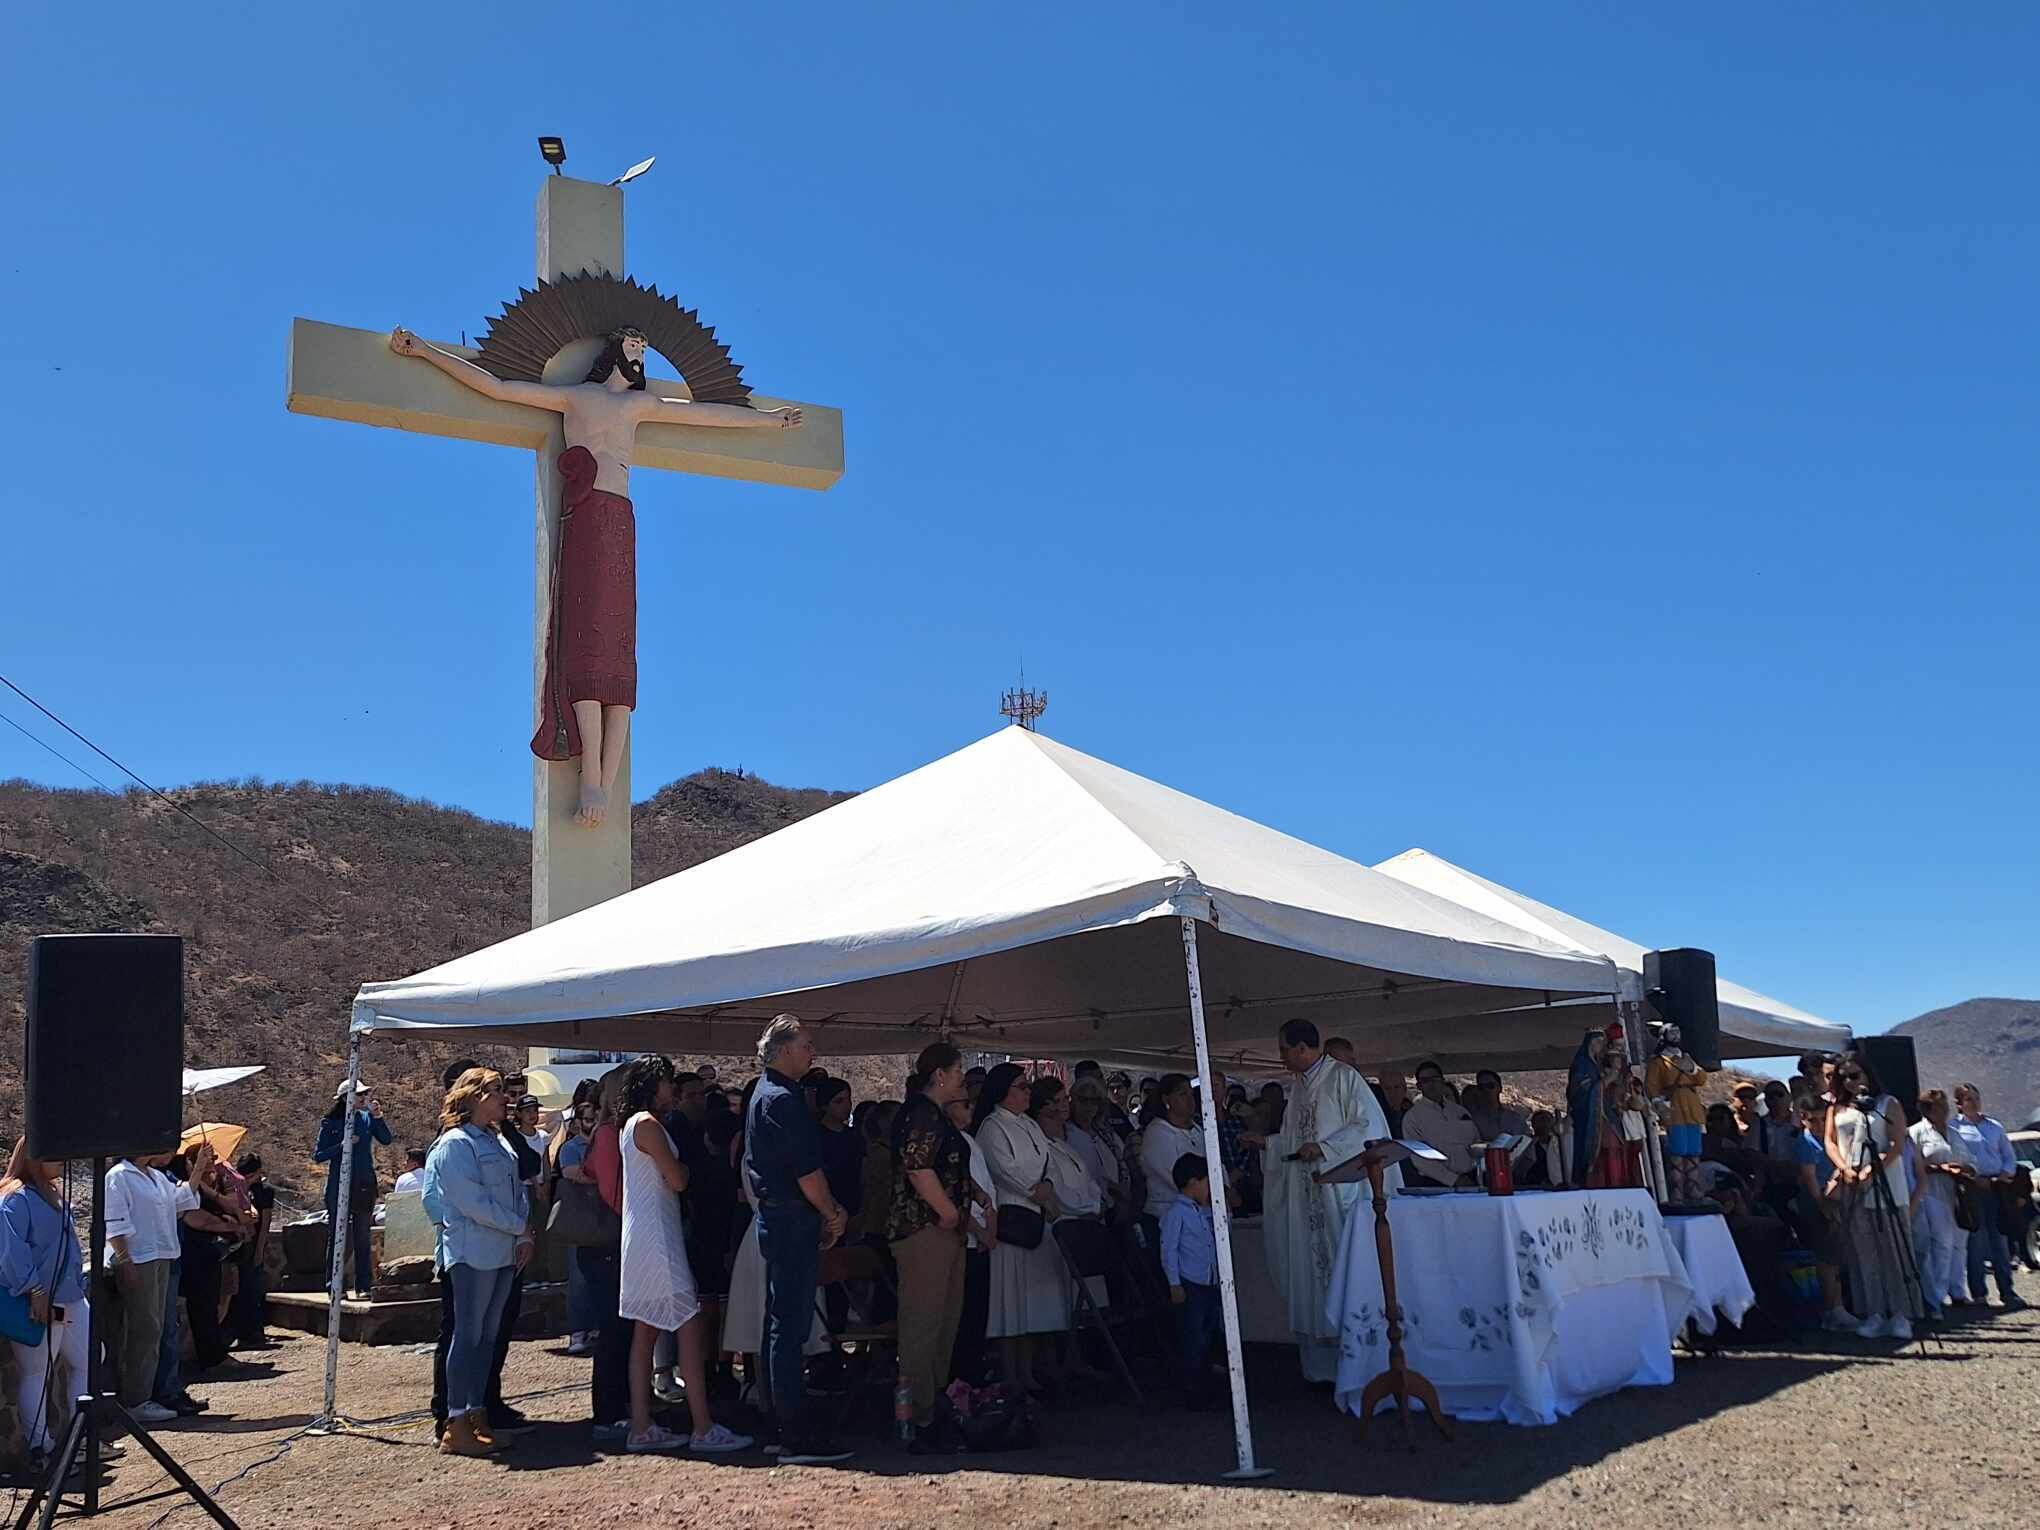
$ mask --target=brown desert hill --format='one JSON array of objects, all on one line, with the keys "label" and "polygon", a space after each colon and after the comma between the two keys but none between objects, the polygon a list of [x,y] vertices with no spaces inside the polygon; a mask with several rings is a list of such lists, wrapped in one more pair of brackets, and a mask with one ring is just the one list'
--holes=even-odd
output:
[{"label": "brown desert hill", "polygon": [[[317,1182],[308,1161],[317,1121],[345,1070],[345,1022],[360,982],[413,972],[516,934],[529,925],[529,836],[525,830],[379,789],[315,784],[207,783],[176,790],[170,798],[263,866],[252,865],[150,794],[54,790],[17,780],[0,783],[0,1022],[7,1030],[0,1076],[0,1136],[10,1142],[22,1119],[21,1054],[27,940],[37,934],[125,929],[181,933],[187,938],[187,1062],[194,1067],[262,1062],[267,1072],[204,1099],[206,1117],[250,1124],[273,1180],[307,1191]],[[740,773],[708,769],[672,783],[633,808],[639,885],[691,866],[845,799],[848,793],[780,788]],[[460,1055],[521,1065],[521,1047],[466,1047],[376,1037],[366,1048],[365,1075],[378,1085],[399,1144],[430,1141],[436,1115],[439,1070]],[[870,1058],[837,1067],[865,1092],[897,1094],[900,1063]],[[727,1077],[754,1072],[745,1059],[720,1059]]]},{"label": "brown desert hill", "polygon": [[1984,1110],[2014,1130],[2040,1118],[2040,1000],[1981,997],[1925,1013],[1893,1027],[1891,1033],[1914,1038],[1922,1087],[1950,1089],[1958,1082],[1975,1082],[1985,1098]]}]

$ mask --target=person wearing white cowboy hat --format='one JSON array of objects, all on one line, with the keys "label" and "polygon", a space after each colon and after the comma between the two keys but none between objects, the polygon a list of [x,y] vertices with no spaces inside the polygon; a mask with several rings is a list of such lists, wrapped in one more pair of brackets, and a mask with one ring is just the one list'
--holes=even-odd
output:
[{"label": "person wearing white cowboy hat", "polygon": [[[378,1186],[373,1144],[392,1145],[394,1136],[369,1085],[357,1081],[354,1117],[354,1148],[349,1191],[349,1244],[353,1257],[351,1290],[365,1297],[373,1289],[375,1275],[371,1250],[372,1221]],[[331,1270],[332,1231],[337,1225],[348,1081],[342,1080],[335,1090],[332,1104],[321,1121],[313,1161],[329,1166],[325,1200],[328,1219],[328,1231],[325,1268]]]}]

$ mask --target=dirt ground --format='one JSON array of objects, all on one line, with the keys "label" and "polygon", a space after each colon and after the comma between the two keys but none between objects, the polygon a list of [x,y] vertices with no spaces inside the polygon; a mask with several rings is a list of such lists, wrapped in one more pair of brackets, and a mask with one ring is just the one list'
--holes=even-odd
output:
[{"label": "dirt ground", "polygon": [[[720,1462],[594,1454],[585,1425],[586,1365],[547,1340],[517,1344],[505,1379],[525,1410],[543,1422],[498,1463],[438,1457],[428,1423],[382,1422],[341,1437],[298,1435],[319,1409],[323,1348],[299,1336],[236,1375],[193,1386],[213,1407],[202,1420],[160,1429],[159,1437],[243,1526],[506,1526],[520,1530],[661,1523],[674,1526],[916,1527],[959,1522],[1021,1527],[1419,1525],[1645,1524],[1664,1527],[2032,1525],[2040,1493],[2040,1311],[1992,1312],[1949,1327],[1930,1350],[1849,1339],[1680,1359],[1676,1385],[1606,1397],[1549,1429],[1465,1424],[1455,1445],[1424,1436],[1409,1450],[1389,1423],[1361,1445],[1322,1395],[1305,1389],[1282,1351],[1249,1351],[1250,1395],[1260,1456],[1276,1475],[1252,1486],[1218,1481],[1234,1457],[1229,1419],[1101,1395],[1047,1410],[1043,1446],[1031,1452],[927,1461],[870,1440],[846,1468],[780,1468],[752,1453]],[[394,1420],[429,1397],[429,1355],[349,1347],[343,1354],[341,1409],[353,1418]],[[200,1526],[205,1516],[181,1499],[108,1513],[108,1527]],[[132,1498],[168,1481],[134,1445],[111,1475],[110,1498]],[[2024,1297],[2040,1302],[2040,1276],[2021,1276]]]}]

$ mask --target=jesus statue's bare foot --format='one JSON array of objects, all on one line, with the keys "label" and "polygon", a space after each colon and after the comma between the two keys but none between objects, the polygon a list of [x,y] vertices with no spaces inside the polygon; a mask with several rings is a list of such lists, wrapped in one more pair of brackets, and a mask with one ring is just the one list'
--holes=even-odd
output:
[{"label": "jesus statue's bare foot", "polygon": [[573,820],[576,824],[589,828],[599,827],[605,819],[608,802],[607,790],[596,786],[584,779],[580,788],[579,806]]}]

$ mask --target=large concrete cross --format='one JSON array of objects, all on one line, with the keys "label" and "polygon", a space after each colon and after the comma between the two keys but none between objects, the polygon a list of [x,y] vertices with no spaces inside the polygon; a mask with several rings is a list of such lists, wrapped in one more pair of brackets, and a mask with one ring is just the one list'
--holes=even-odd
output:
[{"label": "large concrete cross", "polygon": [[[555,463],[564,447],[561,416],[538,408],[493,401],[428,367],[391,352],[388,330],[355,330],[297,317],[292,324],[286,404],[293,412],[537,451],[533,710],[544,686],[553,569],[560,508],[560,477]],[[616,807],[596,829],[575,824],[579,771],[574,761],[533,760],[532,920],[535,927],[627,891],[631,884],[630,758],[626,752],[610,792]],[[832,487],[842,473],[842,415],[838,409],[805,403],[801,430],[732,430],[648,423],[638,427],[632,466],[815,489]],[[537,207],[537,276],[549,281],[590,271],[625,275],[621,189],[557,175],[545,179]],[[650,390],[668,397],[688,397],[684,383],[651,379]],[[753,401],[764,409],[790,402],[758,396]],[[593,355],[567,356],[584,372]],[[458,355],[474,352],[445,344]]]}]

